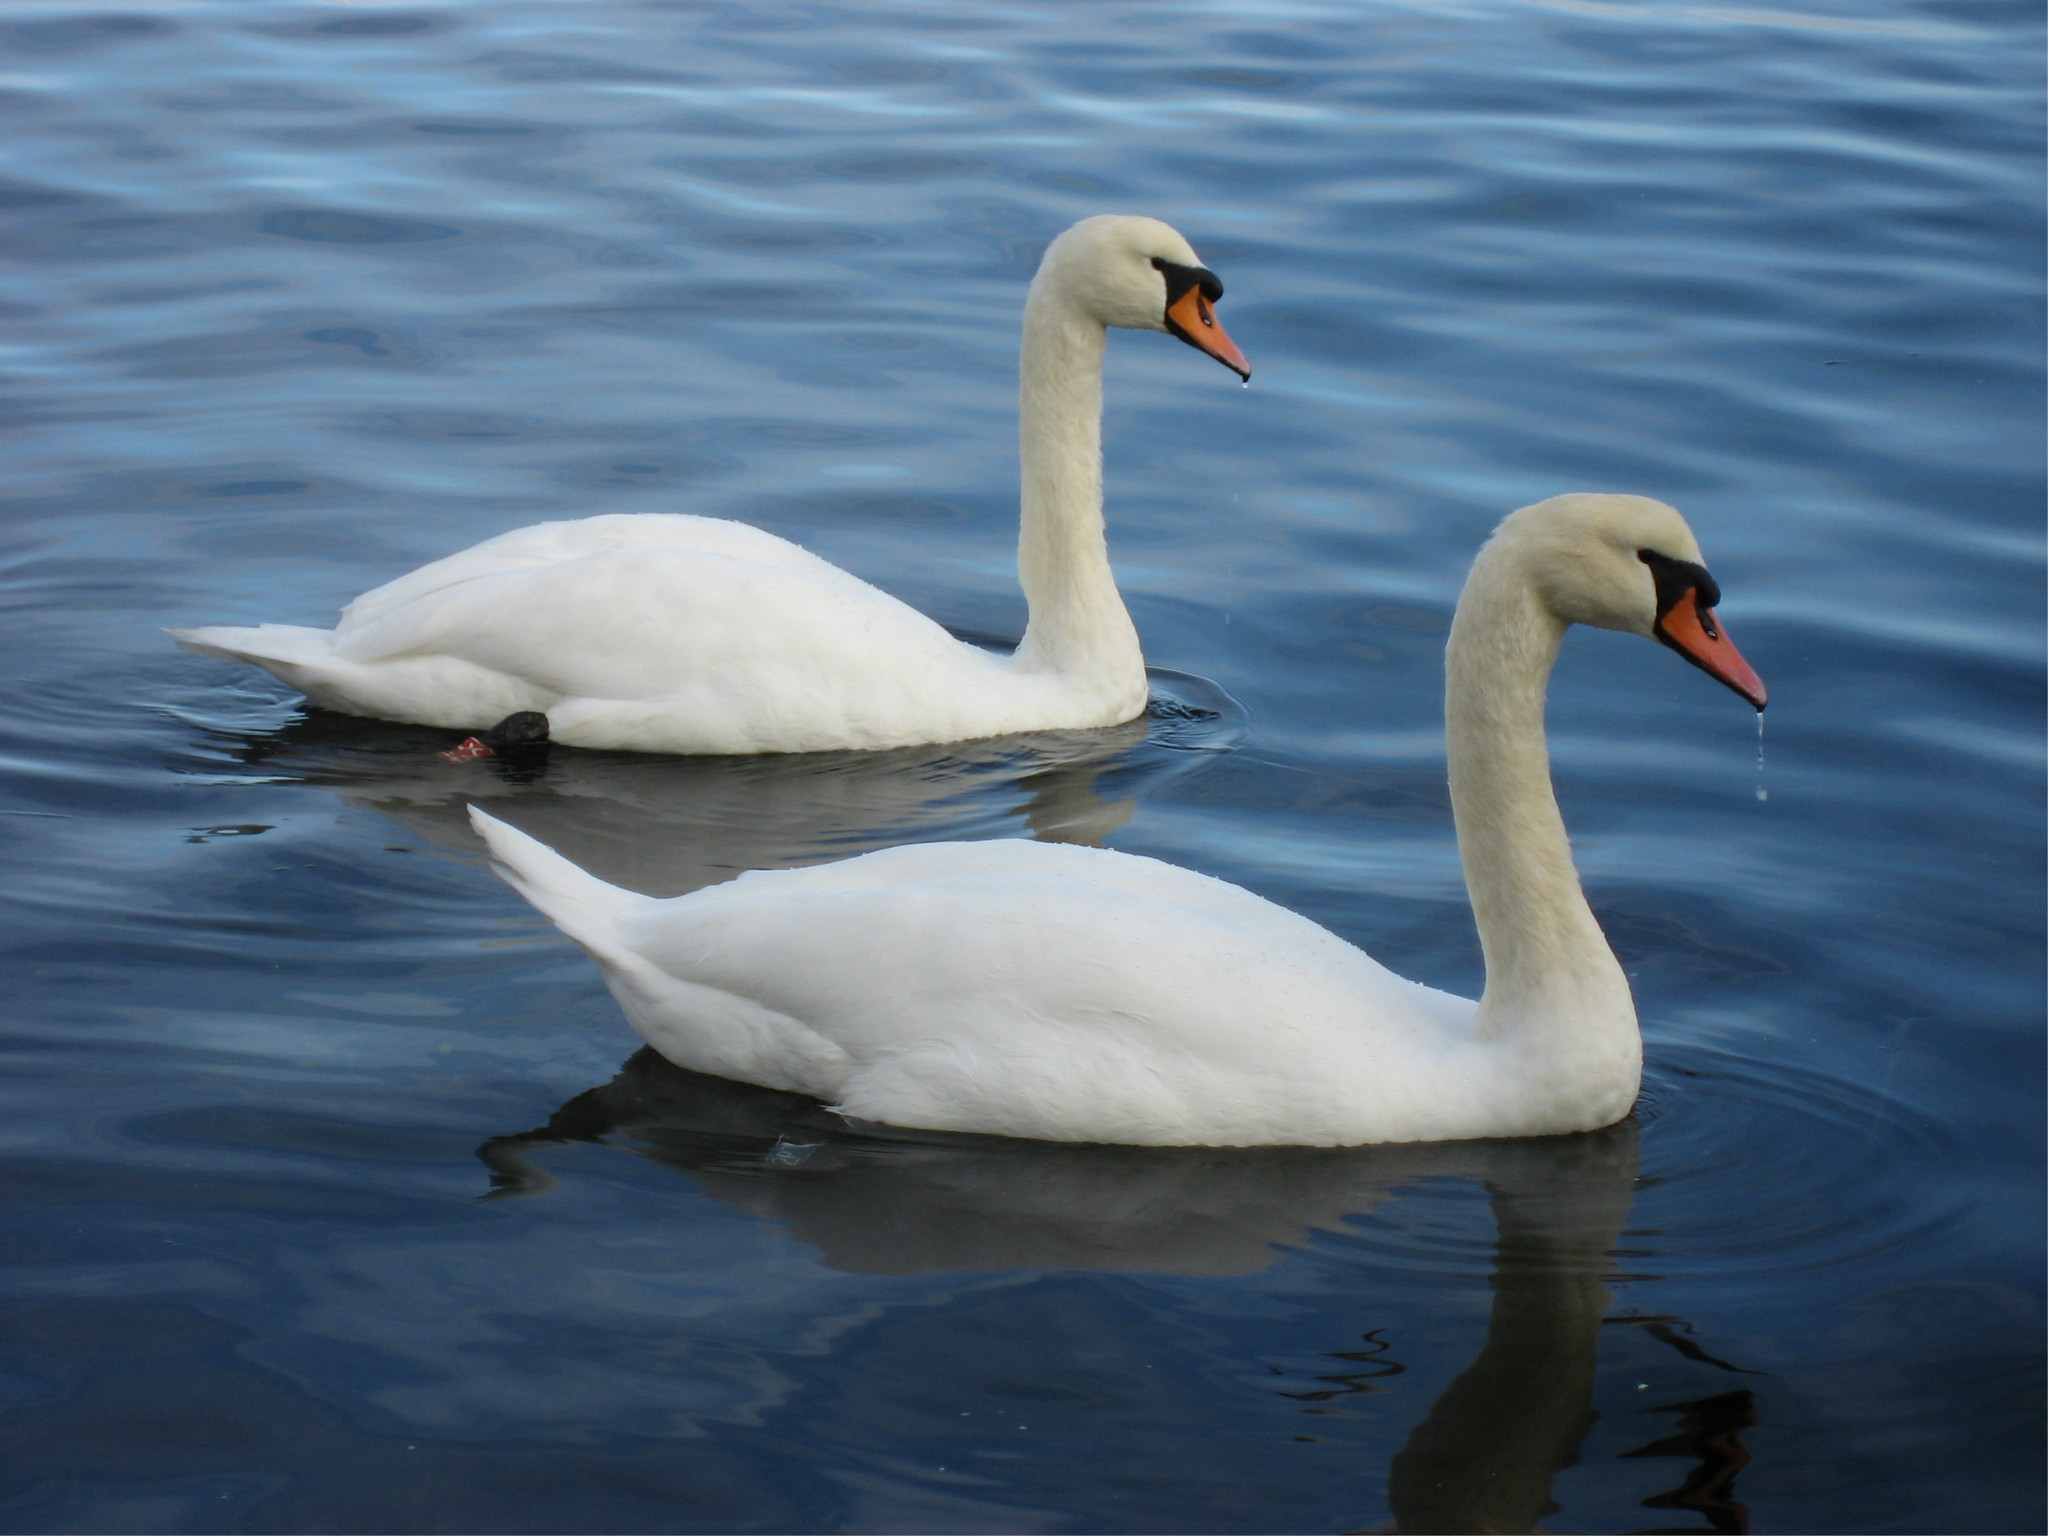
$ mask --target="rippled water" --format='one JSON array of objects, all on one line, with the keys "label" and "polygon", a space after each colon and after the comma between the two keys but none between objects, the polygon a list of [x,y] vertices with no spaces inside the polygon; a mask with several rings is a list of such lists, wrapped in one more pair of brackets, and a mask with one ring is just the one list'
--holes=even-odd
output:
[{"label": "rippled water", "polygon": [[[7,1530],[1061,1531],[1510,1530],[2039,1530],[2042,738],[2038,17],[1982,0],[1761,5],[1245,0],[814,5],[538,0],[389,5],[13,2],[0,15],[6,250],[6,480],[7,1216],[0,1393],[14,1425],[0,1512]],[[1638,1115],[1591,1138],[1345,1152],[1138,1152],[857,1133],[802,1101],[685,1075],[641,1055],[589,964],[487,873],[459,811],[480,801],[617,879],[659,891],[909,839],[1034,835],[1106,842],[1224,875],[1309,914],[1431,984],[1479,985],[1442,783],[1439,650],[1464,565],[1505,510],[1569,488],[1647,491],[1690,514],[1773,701],[1762,785],[1748,711],[1655,646],[1575,634],[1551,695],[1558,782],[1592,899],[1639,989],[1650,1067]],[[483,536],[551,516],[679,508],[740,517],[796,538],[966,632],[1015,637],[1013,362],[1022,289],[1048,236],[1100,210],[1170,218],[1222,275],[1254,388],[1159,336],[1113,338],[1106,426],[1113,551],[1157,677],[1157,716],[1123,731],[851,758],[692,762],[557,751],[538,773],[439,763],[445,734],[307,714],[270,680],[173,651],[163,624],[326,621],[355,592]]]}]

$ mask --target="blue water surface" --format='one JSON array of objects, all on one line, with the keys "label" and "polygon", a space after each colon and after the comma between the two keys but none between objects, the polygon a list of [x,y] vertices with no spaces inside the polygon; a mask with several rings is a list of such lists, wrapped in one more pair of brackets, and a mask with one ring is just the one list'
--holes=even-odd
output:
[{"label": "blue water surface", "polygon": [[[5,621],[5,1273],[0,1275],[1,1528],[17,1531],[2028,1531],[2041,1529],[2042,635],[2040,15],[2004,0],[990,0],[13,1],[0,11]],[[1463,570],[1505,511],[1580,488],[1655,494],[1686,511],[1727,594],[1722,613],[1773,691],[1764,765],[1749,710],[1657,646],[1576,632],[1551,690],[1556,778],[1590,896],[1636,985],[1649,1061],[1637,1115],[1594,1137],[1346,1152],[1141,1152],[904,1135],[843,1124],[809,1102],[687,1075],[641,1053],[590,963],[489,874],[461,813],[480,802],[613,879],[662,893],[917,838],[1034,836],[1105,843],[1219,874],[1316,918],[1411,976],[1468,993],[1482,982],[1444,791],[1440,649]],[[1014,363],[1023,287],[1053,233],[1105,210],[1170,219],[1229,284],[1221,312],[1257,368],[1252,389],[1165,336],[1112,338],[1105,424],[1112,553],[1156,674],[1155,714],[1123,730],[863,756],[705,762],[558,750],[539,768],[441,763],[452,734],[312,713],[267,676],[175,651],[163,625],[329,621],[354,593],[485,536],[550,517],[679,509],[741,518],[799,540],[971,635],[1016,637]]]}]

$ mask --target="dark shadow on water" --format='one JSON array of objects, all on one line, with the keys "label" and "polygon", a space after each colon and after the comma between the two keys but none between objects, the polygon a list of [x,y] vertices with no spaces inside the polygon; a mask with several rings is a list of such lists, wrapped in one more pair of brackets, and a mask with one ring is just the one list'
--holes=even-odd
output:
[{"label": "dark shadow on water", "polygon": [[[1608,1304],[1607,1267],[1631,1205],[1636,1163],[1634,1121],[1597,1135],[1609,1141],[1591,1160],[1539,1162],[1553,1141],[1499,1144],[1536,1153],[1510,1152],[1480,1176],[1488,1188],[1497,1229],[1489,1326],[1479,1357],[1443,1392],[1391,1462],[1388,1495],[1396,1531],[1404,1533],[1531,1532],[1560,1508],[1550,1493],[1555,1472],[1576,1462],[1582,1438],[1598,1416],[1592,1407],[1600,1332]],[[1751,1393],[1741,1390],[1711,1401],[1749,1404],[1741,1426],[1719,1414],[1712,1429],[1659,1442],[1632,1455],[1695,1455],[1701,1461],[1679,1490],[1644,1501],[1648,1506],[1698,1509],[1713,1523],[1684,1530],[1747,1531],[1747,1511],[1726,1499],[1736,1471],[1748,1463],[1733,1430],[1757,1422]],[[1669,1330],[1678,1319],[1651,1319],[1688,1358],[1712,1359]],[[1555,1138],[1574,1145],[1595,1137]]]},{"label": "dark shadow on water", "polygon": [[1038,733],[882,751],[681,758],[552,747],[468,763],[449,763],[438,756],[463,734],[311,710],[281,729],[239,739],[230,749],[236,761],[272,779],[324,786],[352,807],[376,812],[428,844],[480,861],[484,854],[466,819],[471,804],[511,823],[608,882],[653,895],[674,896],[760,868],[783,868],[829,861],[904,842],[1025,835],[1041,840],[1098,845],[1130,820],[1139,799],[1230,750],[1243,733],[1243,711],[1224,691],[1200,678],[1155,669],[1149,713],[1127,724],[1098,730]]},{"label": "dark shadow on water", "polygon": [[[1639,1162],[1635,1121],[1582,1136],[1355,1148],[1148,1148],[1046,1143],[905,1130],[850,1121],[813,1099],[684,1071],[643,1047],[612,1081],[572,1098],[541,1128],[491,1139],[477,1150],[492,1174],[486,1201],[545,1195],[557,1187],[546,1153],[572,1143],[609,1143],[680,1173],[718,1203],[784,1225],[834,1270],[891,1275],[1042,1268],[1213,1276],[1256,1274],[1319,1231],[1338,1230],[1421,1179],[1471,1179],[1488,1189],[1496,1225],[1490,1324],[1478,1356],[1440,1396],[1392,1460],[1387,1491],[1395,1532],[1530,1531],[1558,1508],[1550,1488],[1594,1420],[1592,1398],[1612,1257],[1632,1204]],[[1699,1456],[1682,1489],[1651,1503],[1700,1510],[1718,1530],[1742,1530],[1726,1492],[1740,1463],[1727,1414],[1703,1414],[1699,1429],[1634,1454]],[[1403,1369],[1380,1330],[1368,1330],[1314,1389],[1283,1394],[1307,1404],[1380,1389],[1374,1383]]]},{"label": "dark shadow on water", "polygon": [[1373,1208],[1396,1186],[1426,1177],[1531,1178],[1543,1184],[1563,1170],[1600,1184],[1620,1221],[1632,1189],[1635,1131],[1631,1124],[1589,1137],[1356,1148],[1150,1148],[1042,1142],[911,1130],[850,1121],[811,1098],[685,1071],[643,1047],[611,1082],[572,1098],[541,1128],[485,1142],[479,1154],[493,1171],[492,1198],[539,1194],[555,1186],[537,1153],[571,1142],[609,1142],[678,1171],[720,1203],[785,1224],[833,1269],[856,1273],[911,1274],[1041,1267],[1209,1275],[1257,1273],[1274,1263],[1276,1245],[1299,1244]]}]

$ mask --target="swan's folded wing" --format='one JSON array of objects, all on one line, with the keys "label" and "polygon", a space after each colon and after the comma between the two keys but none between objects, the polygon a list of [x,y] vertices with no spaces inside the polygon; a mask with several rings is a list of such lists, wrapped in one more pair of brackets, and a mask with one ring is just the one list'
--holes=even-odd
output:
[{"label": "swan's folded wing", "polygon": [[1170,1144],[1380,1140],[1361,1104],[1382,1083],[1429,1086],[1452,1073],[1470,1008],[1397,977],[1333,935],[1248,893],[1195,908],[1075,876],[1069,861],[997,854],[983,867],[876,881],[898,849],[829,870],[762,872],[651,909],[630,947],[662,973],[798,1022],[849,1058],[837,1103],[854,1116],[898,1124],[1059,1140]]},{"label": "swan's folded wing", "polygon": [[808,1025],[862,1062],[932,1038],[997,1058],[1058,1051],[1074,1029],[1090,1040],[1116,1039],[1165,1063],[1200,1060],[1256,1072],[1279,1040],[1294,1054],[1308,1033],[1366,1048],[1399,1048],[1406,1038],[1439,1036],[1444,1026],[1428,990],[1406,980],[1309,920],[1220,881],[1123,855],[1033,842],[902,847],[821,869],[755,872],[653,911],[631,946],[670,974],[746,996]]},{"label": "swan's folded wing", "polygon": [[922,677],[917,664],[965,651],[935,622],[885,594],[825,565],[823,575],[705,551],[651,548],[598,551],[547,564],[501,564],[446,583],[364,620],[351,615],[336,633],[337,654],[358,664],[419,655],[450,655],[568,696],[649,699],[677,695],[698,684],[758,693],[779,668],[802,678],[858,669],[879,682]]}]

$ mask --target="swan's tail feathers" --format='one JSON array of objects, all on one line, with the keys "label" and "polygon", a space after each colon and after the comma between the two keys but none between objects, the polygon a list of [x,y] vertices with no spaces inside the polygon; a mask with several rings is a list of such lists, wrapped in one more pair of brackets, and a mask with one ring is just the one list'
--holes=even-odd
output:
[{"label": "swan's tail feathers", "polygon": [[253,664],[306,695],[315,703],[351,712],[363,712],[329,686],[346,666],[334,653],[334,632],[298,626],[267,624],[255,627],[215,626],[197,629],[167,631],[181,647],[194,653]]},{"label": "swan's tail feathers", "polygon": [[290,667],[319,666],[334,661],[334,632],[298,626],[266,624],[255,627],[212,626],[196,629],[167,631],[182,648],[197,654],[250,663],[273,671],[280,665]]},{"label": "swan's tail feathers", "polygon": [[616,887],[596,878],[529,835],[471,805],[469,813],[472,826],[487,843],[495,871],[567,935],[601,957],[622,954],[621,927],[654,903],[657,899]]}]

